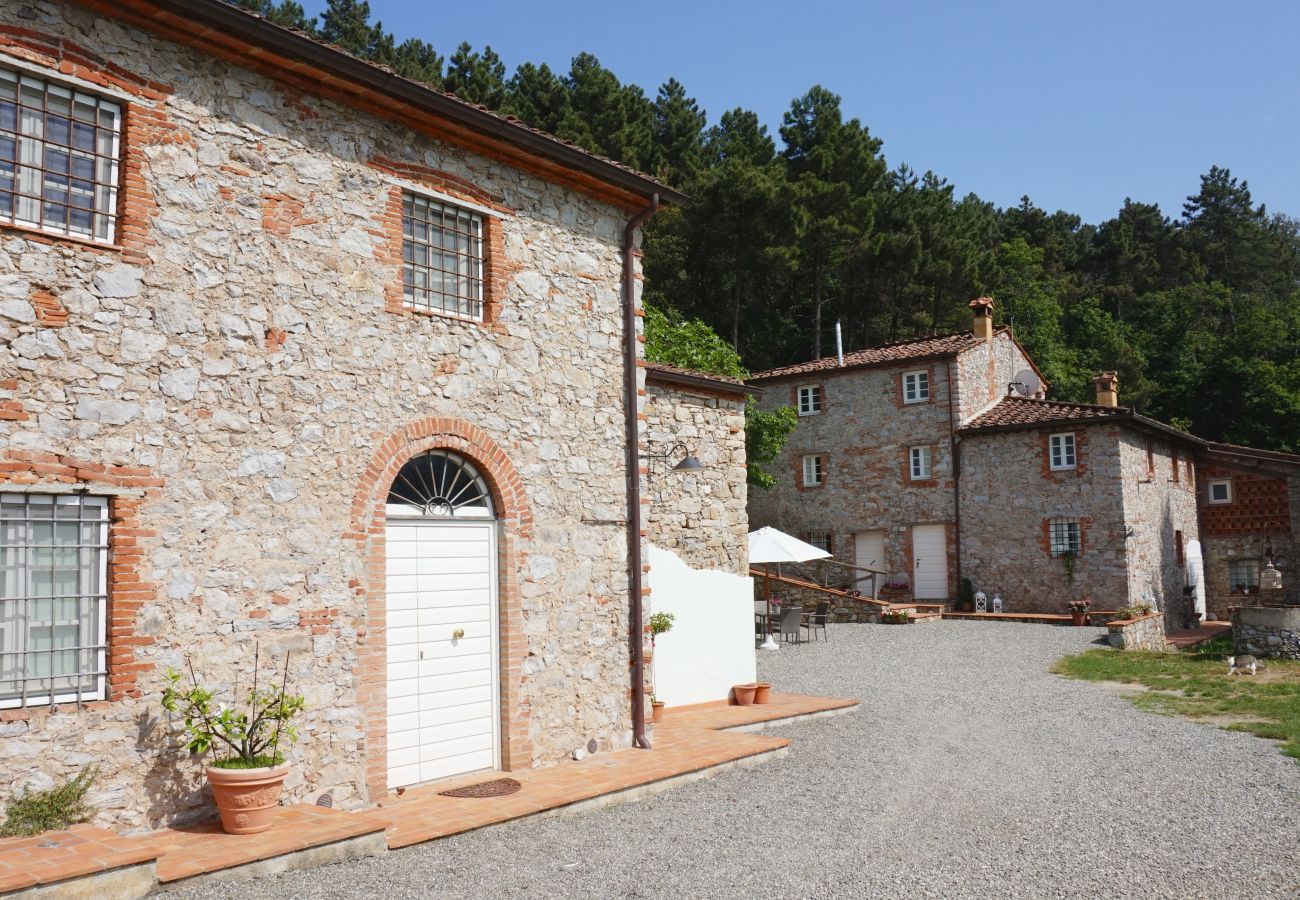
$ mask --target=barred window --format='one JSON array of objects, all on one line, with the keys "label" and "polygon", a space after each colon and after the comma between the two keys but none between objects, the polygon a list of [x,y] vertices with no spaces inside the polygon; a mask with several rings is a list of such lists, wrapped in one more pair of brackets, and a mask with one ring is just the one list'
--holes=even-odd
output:
[{"label": "barred window", "polygon": [[1081,550],[1081,532],[1079,520],[1074,518],[1054,518],[1049,521],[1050,547],[1052,556],[1061,556],[1068,553],[1077,555]]},{"label": "barred window", "polygon": [[108,501],[101,497],[0,493],[0,709],[105,698],[106,652],[105,628]]},{"label": "barred window", "polygon": [[403,193],[403,274],[405,303],[410,307],[477,320],[483,319],[483,247],[484,219],[477,213],[410,193]]},{"label": "barred window", "polygon": [[0,68],[0,220],[57,233],[111,243],[115,238],[119,157],[122,111],[117,103],[24,73]]},{"label": "barred window", "polygon": [[1256,559],[1237,559],[1230,562],[1229,571],[1230,591],[1234,593],[1256,593],[1259,589],[1260,561]]},{"label": "barred window", "polygon": [[798,416],[816,415],[822,411],[822,390],[818,384],[798,387]]},{"label": "barred window", "polygon": [[831,541],[831,531],[823,529],[814,529],[805,531],[806,537],[806,542],[828,553],[832,552]]}]

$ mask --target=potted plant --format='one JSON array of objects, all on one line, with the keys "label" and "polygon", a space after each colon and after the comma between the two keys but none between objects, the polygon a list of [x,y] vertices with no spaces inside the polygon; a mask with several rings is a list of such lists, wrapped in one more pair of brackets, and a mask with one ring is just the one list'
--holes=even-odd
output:
[{"label": "potted plant", "polygon": [[292,720],[305,707],[305,697],[287,693],[288,653],[280,685],[261,690],[258,684],[258,651],[254,653],[254,680],[246,700],[247,709],[239,707],[236,687],[236,706],[215,701],[215,693],[200,684],[189,660],[189,684],[183,683],[181,673],[169,669],[161,705],[169,712],[182,717],[187,749],[194,754],[214,750],[219,755],[206,766],[206,773],[220,814],[223,830],[236,835],[263,832],[271,826],[289,768],[279,748],[282,741],[292,743],[298,738]]},{"label": "potted plant", "polygon": [[1088,624],[1089,616],[1090,600],[1083,599],[1069,602],[1068,606],[1073,626],[1083,626]]},{"label": "potted plant", "polygon": [[764,704],[768,704],[770,697],[771,683],[765,682],[757,682],[753,701],[755,705]]},{"label": "potted plant", "polygon": [[883,623],[888,624],[911,624],[912,620],[912,610],[908,609],[895,609],[882,612],[881,617]]},{"label": "potted plant", "polygon": [[671,630],[674,622],[674,615],[666,612],[656,612],[650,616],[648,621],[651,633],[652,649],[652,663],[651,667],[652,685],[651,697],[652,705],[652,723],[659,723],[662,719],[665,704],[657,699],[655,682],[656,682],[655,674],[656,668],[653,662],[653,654],[658,636]]}]

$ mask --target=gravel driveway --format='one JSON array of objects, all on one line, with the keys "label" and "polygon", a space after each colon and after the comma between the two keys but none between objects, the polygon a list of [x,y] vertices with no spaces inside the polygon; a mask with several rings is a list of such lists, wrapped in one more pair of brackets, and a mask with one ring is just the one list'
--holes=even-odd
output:
[{"label": "gravel driveway", "polygon": [[1300,896],[1300,767],[1266,740],[1142,712],[1101,686],[1057,678],[1046,671],[1056,657],[1082,649],[1103,634],[1100,629],[964,622],[908,626],[832,625],[830,642],[760,654],[760,675],[784,690],[862,698],[862,707],[847,715],[785,726],[778,732],[795,740],[787,758],[672,790],[647,800],[568,817],[516,822],[365,860],[236,886],[216,885],[180,896],[258,898],[319,897],[943,897],[1082,897],[1259,898]]}]

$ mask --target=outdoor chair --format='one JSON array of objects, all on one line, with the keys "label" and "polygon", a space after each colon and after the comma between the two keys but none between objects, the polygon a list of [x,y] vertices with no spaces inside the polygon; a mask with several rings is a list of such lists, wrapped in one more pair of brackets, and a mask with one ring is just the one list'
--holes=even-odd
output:
[{"label": "outdoor chair", "polygon": [[782,641],[798,643],[802,643],[801,624],[803,609],[801,605],[782,607],[780,619],[780,632]]},{"label": "outdoor chair", "polygon": [[818,603],[815,611],[803,617],[800,626],[808,631],[810,641],[818,629],[821,630],[823,638],[828,640],[828,633],[826,627],[831,603],[823,601]]}]

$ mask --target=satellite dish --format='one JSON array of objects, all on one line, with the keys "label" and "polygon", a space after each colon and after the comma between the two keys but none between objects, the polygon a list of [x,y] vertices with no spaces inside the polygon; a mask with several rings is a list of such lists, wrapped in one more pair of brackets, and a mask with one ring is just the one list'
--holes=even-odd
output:
[{"label": "satellite dish", "polygon": [[1017,396],[1034,398],[1043,388],[1041,380],[1033,370],[1027,368],[1020,371],[1015,375],[1011,391]]}]

